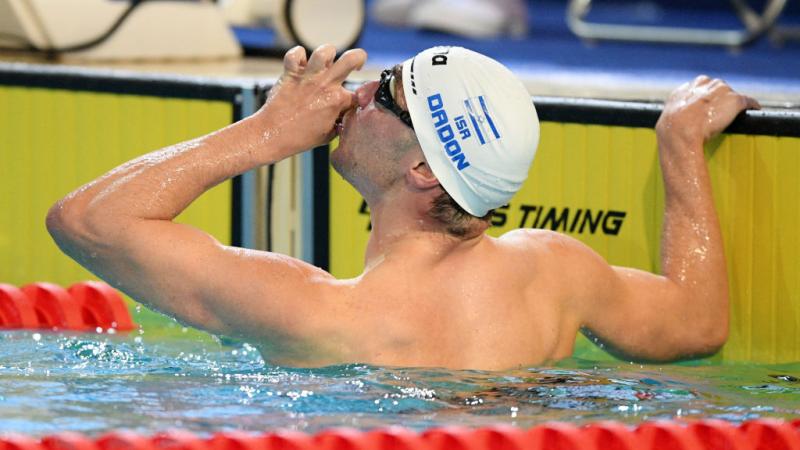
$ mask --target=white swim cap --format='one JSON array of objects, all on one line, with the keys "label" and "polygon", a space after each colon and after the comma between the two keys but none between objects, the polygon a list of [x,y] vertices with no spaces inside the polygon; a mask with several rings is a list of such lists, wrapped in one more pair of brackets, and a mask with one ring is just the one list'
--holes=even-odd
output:
[{"label": "white swim cap", "polygon": [[444,189],[461,207],[474,216],[482,217],[490,210],[508,203],[526,179],[537,148],[539,137],[539,121],[529,94],[520,81],[505,67],[493,59],[461,47],[433,47],[404,62],[402,75],[405,98],[418,140],[430,167]]}]

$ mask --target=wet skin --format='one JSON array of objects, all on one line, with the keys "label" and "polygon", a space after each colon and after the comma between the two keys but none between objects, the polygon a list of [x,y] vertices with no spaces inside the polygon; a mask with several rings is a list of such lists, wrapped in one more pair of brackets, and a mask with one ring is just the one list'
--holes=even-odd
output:
[{"label": "wet skin", "polygon": [[[413,131],[373,100],[377,82],[366,83],[353,94],[341,86],[348,74],[362,66],[367,56],[362,50],[349,51],[336,61],[333,46],[322,46],[308,58],[301,48],[290,49],[284,60],[285,71],[263,108],[251,117],[206,136],[153,152],[114,169],[55,203],[47,217],[47,227],[59,246],[71,257],[133,298],[193,326],[215,333],[241,337],[259,346],[268,362],[307,367],[355,361],[383,365],[494,369],[533,365],[570,356],[579,329],[603,341],[610,349],[629,359],[664,361],[707,354],[719,348],[727,338],[728,306],[727,278],[721,238],[703,154],[703,143],[725,128],[741,110],[758,106],[754,100],[733,92],[724,82],[701,77],[676,89],[668,100],[656,129],[666,193],[661,275],[609,265],[591,249],[566,235],[540,230],[515,230],[496,240],[484,234],[485,225],[477,224],[464,238],[452,237],[426,215],[431,200],[442,191],[414,139]],[[329,141],[338,131],[342,143],[331,159],[335,167],[369,202],[373,227],[365,259],[365,272],[355,279],[338,280],[322,270],[285,255],[224,246],[202,231],[171,221],[204,191],[227,179],[261,165],[275,162]],[[397,83],[396,101],[404,108],[402,83]]]}]

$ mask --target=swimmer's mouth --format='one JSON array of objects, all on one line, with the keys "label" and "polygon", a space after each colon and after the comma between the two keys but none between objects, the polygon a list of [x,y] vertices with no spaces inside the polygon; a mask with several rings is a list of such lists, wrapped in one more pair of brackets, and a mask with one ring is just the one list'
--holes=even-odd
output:
[{"label": "swimmer's mouth", "polygon": [[337,135],[341,135],[346,125],[345,123],[347,114],[354,110],[350,109],[349,109],[345,111],[336,119],[334,126],[334,130],[336,134]]},{"label": "swimmer's mouth", "polygon": [[336,120],[334,126],[334,130],[336,135],[340,135],[342,132],[344,127],[343,122],[343,118],[344,114],[341,114]]}]

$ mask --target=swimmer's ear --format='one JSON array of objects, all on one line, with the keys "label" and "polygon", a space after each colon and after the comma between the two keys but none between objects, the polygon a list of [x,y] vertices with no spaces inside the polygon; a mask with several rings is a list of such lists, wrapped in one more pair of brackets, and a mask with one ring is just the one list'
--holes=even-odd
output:
[{"label": "swimmer's ear", "polygon": [[425,161],[417,161],[415,165],[407,170],[406,175],[406,179],[409,185],[420,190],[427,190],[435,187],[439,185],[439,182],[428,165]]}]

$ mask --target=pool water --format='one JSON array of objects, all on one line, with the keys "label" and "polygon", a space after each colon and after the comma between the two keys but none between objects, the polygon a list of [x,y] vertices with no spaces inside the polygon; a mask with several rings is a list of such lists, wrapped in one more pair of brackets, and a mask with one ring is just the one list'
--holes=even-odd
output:
[{"label": "pool water", "polygon": [[525,427],[552,420],[582,423],[605,418],[634,424],[653,418],[720,418],[734,422],[763,417],[788,417],[800,415],[800,363],[781,365],[714,365],[707,363],[662,366],[569,359],[550,367],[536,367],[500,372],[389,368],[353,364],[314,369],[293,369],[265,364],[258,352],[250,345],[198,338],[191,333],[149,338],[135,333],[125,336],[102,334],[64,334],[20,331],[0,333],[0,432],[18,432],[38,436],[68,430],[94,435],[121,428],[148,434],[177,427],[205,435],[217,431],[240,430],[259,432],[283,427],[313,433],[329,427],[344,426],[366,429],[389,425],[403,425],[418,430],[443,425],[483,426],[500,423]]}]

